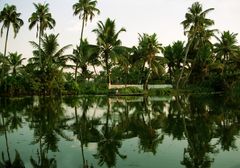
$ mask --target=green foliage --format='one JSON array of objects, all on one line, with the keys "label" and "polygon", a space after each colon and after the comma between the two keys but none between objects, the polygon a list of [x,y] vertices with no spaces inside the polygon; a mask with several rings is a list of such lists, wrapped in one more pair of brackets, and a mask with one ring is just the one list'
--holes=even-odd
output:
[{"label": "green foliage", "polygon": [[171,88],[160,88],[162,89],[158,88],[160,89],[149,89],[148,94],[150,96],[168,96],[173,94],[173,89]]},{"label": "green foliage", "polygon": [[114,93],[115,91],[115,94],[122,94],[126,95],[130,94],[128,95],[135,94],[143,94],[143,90],[137,87],[124,87],[126,88],[116,89],[111,90],[109,91]]},{"label": "green foliage", "polygon": [[104,94],[105,96],[108,92],[108,89],[106,84],[104,82],[103,84],[94,82],[92,81],[93,82],[88,82],[79,84],[79,94],[89,94],[102,95]]}]

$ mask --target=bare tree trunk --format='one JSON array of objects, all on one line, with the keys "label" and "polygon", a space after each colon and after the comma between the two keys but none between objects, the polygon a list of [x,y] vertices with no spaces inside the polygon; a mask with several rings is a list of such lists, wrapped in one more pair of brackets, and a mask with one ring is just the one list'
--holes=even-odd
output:
[{"label": "bare tree trunk", "polygon": [[80,45],[81,45],[83,37],[84,28],[85,22],[84,17],[83,17],[81,30],[80,41]]},{"label": "bare tree trunk", "polygon": [[75,72],[75,82],[77,82],[77,75],[78,67],[78,63],[76,63]]},{"label": "bare tree trunk", "polygon": [[9,35],[10,23],[7,28],[6,36],[5,43],[4,53],[4,57],[6,57],[7,47],[8,35]]},{"label": "bare tree trunk", "polygon": [[183,73],[186,63],[188,53],[193,40],[194,39],[190,40],[186,47],[186,49],[184,59],[183,65],[179,78],[177,82],[176,88],[178,91],[179,88],[179,84],[181,79],[183,75]]}]

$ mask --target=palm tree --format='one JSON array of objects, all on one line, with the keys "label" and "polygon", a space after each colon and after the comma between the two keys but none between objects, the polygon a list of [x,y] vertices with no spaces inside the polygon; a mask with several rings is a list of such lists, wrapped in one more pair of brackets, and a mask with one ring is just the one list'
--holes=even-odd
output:
[{"label": "palm tree", "polygon": [[9,53],[9,55],[7,59],[8,63],[10,66],[11,68],[12,66],[12,75],[15,76],[16,76],[18,68],[19,69],[22,65],[22,61],[26,58],[21,58],[22,56],[22,54],[18,54],[17,52],[13,53]]},{"label": "palm tree", "polygon": [[210,19],[206,18],[206,16],[210,11],[214,10],[214,8],[210,8],[204,11],[203,12],[202,5],[198,2],[194,2],[191,7],[187,9],[189,10],[188,13],[185,14],[185,19],[181,24],[183,25],[185,32],[183,33],[187,34],[189,39],[194,38],[196,38],[197,35],[199,35],[209,27],[213,25],[214,23],[214,21]]},{"label": "palm tree", "polygon": [[97,1],[95,0],[79,0],[78,2],[73,5],[74,15],[79,15],[79,19],[82,19],[82,26],[81,30],[80,43],[82,42],[83,36],[84,27],[87,23],[88,19],[89,20],[91,21],[95,15],[95,13],[99,14],[100,12],[100,10],[96,8]]},{"label": "palm tree", "polygon": [[77,83],[77,78],[78,68],[81,68],[82,72],[82,75],[86,74],[88,72],[87,67],[90,63],[93,67],[96,74],[95,65],[93,64],[96,64],[98,62],[97,57],[99,49],[98,47],[94,45],[90,45],[87,40],[88,39],[86,39],[82,41],[81,45],[75,47],[77,48],[73,50],[73,54],[70,56],[70,60],[72,60],[75,64],[74,69],[75,67],[75,80]]},{"label": "palm tree", "polygon": [[[210,11],[214,10],[214,8],[210,8],[206,10],[203,11],[202,5],[198,2],[194,2],[191,7],[188,8],[189,11],[185,14],[185,20],[180,23],[183,25],[184,30],[184,34],[187,34],[188,38],[188,42],[186,47],[183,65],[182,72],[181,70],[180,76],[177,83],[177,88],[182,77],[184,68],[186,64],[187,58],[189,54],[190,51],[193,59],[201,57],[201,55],[197,53],[203,46],[211,44],[210,40],[209,42],[210,37],[212,37],[215,30],[209,30],[208,28],[214,24],[214,21],[210,19],[206,18],[206,16]],[[192,68],[193,70],[194,68],[194,64]]]},{"label": "palm tree", "polygon": [[[44,93],[46,90],[46,88],[51,89],[51,86],[55,85],[59,89],[60,86],[62,82],[62,71],[66,64],[67,58],[71,55],[64,54],[65,51],[71,47],[71,45],[67,45],[59,49],[59,45],[57,41],[58,35],[59,34],[55,35],[53,34],[47,35],[45,34],[41,39],[42,43],[40,47],[36,42],[30,41],[31,45],[38,50],[34,50],[33,53],[34,57],[33,57],[29,59],[29,64],[34,65],[34,69],[37,73],[38,74],[37,78],[41,80],[41,85],[45,86],[44,87]],[[37,49],[40,49],[40,56],[39,54],[39,50]],[[42,62],[42,64],[39,63]]]},{"label": "palm tree", "polygon": [[15,5],[10,5],[6,4],[2,11],[0,13],[0,23],[4,23],[3,24],[1,28],[1,37],[3,33],[3,29],[5,28],[7,29],[5,42],[4,55],[5,56],[6,56],[7,48],[8,34],[9,36],[10,25],[12,25],[14,32],[14,38],[15,38],[19,30],[24,23],[22,19],[20,19],[20,17],[21,13],[17,13]]},{"label": "palm tree", "polygon": [[[37,11],[33,12],[31,16],[28,20],[30,22],[29,29],[31,30],[35,25],[37,26],[37,30],[36,37],[40,38],[39,39],[39,44],[38,42],[39,47],[41,46],[41,39],[44,34],[44,31],[48,28],[53,29],[56,23],[54,19],[52,17],[51,13],[49,13],[49,3],[45,4],[37,3],[39,4],[33,3],[36,10]],[[40,60],[40,65],[42,64],[41,57],[39,56]],[[39,55],[40,55],[41,51],[40,53],[40,48],[39,49]]]},{"label": "palm tree", "polygon": [[[156,54],[160,52],[160,50],[162,50],[161,44],[159,43],[157,39],[157,35],[155,33],[152,35],[144,34],[139,36],[139,43],[138,50],[139,50],[142,57],[141,60],[143,61],[142,68],[142,72],[145,72],[146,74],[144,77],[144,90],[148,89],[147,88],[148,83],[150,76],[150,75],[154,68],[152,67],[157,64],[154,64],[154,60],[156,59]],[[148,66],[148,69],[145,68]]]},{"label": "palm tree", "polygon": [[99,21],[98,24],[98,28],[94,29],[93,32],[95,32],[97,35],[97,44],[100,48],[100,55],[102,59],[102,61],[106,69],[107,73],[107,78],[108,88],[110,87],[111,81],[111,77],[110,77],[112,62],[113,57],[120,56],[123,50],[121,50],[121,41],[118,37],[120,33],[126,31],[124,28],[122,28],[118,31],[116,33],[116,29],[115,20],[111,20],[109,17],[104,24],[102,21]]},{"label": "palm tree", "polygon": [[184,50],[185,50],[184,46],[184,42],[180,41],[176,41],[178,42],[175,42],[171,45],[166,46],[168,47],[164,47],[163,53],[165,58],[167,59],[168,72],[169,74],[171,84],[173,81],[172,77],[174,76],[175,78],[178,74],[179,75],[180,70],[182,61],[184,56]]},{"label": "palm tree", "polygon": [[237,34],[235,33],[231,33],[228,31],[224,31],[221,35],[221,37],[216,39],[218,40],[218,42],[214,44],[215,49],[214,50],[216,54],[217,59],[220,59],[221,62],[225,62],[229,60],[230,58],[235,57],[239,54],[239,50],[240,50],[239,46],[237,46]]}]

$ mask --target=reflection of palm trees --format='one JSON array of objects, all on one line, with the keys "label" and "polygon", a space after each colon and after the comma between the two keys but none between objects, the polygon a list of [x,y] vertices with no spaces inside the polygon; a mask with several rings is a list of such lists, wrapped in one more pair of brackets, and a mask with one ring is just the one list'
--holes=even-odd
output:
[{"label": "reflection of palm trees", "polygon": [[[71,107],[74,107],[75,115],[75,122],[72,128],[75,135],[76,133],[77,138],[80,142],[81,151],[83,163],[83,167],[85,168],[89,167],[87,158],[86,160],[85,158],[84,149],[84,145],[87,146],[89,142],[96,142],[100,139],[99,137],[99,133],[96,127],[96,126],[100,124],[99,121],[100,123],[99,119],[95,119],[93,115],[91,119],[87,117],[87,113],[90,108],[91,108],[96,101],[99,101],[93,97],[84,97],[78,98],[80,97],[76,97],[68,101],[67,99],[68,105],[69,103]],[[78,114],[78,107],[81,107],[82,111],[82,115],[81,118]]]},{"label": "reflection of palm trees", "polygon": [[220,116],[219,115],[219,120],[217,123],[218,126],[216,130],[217,137],[219,137],[218,144],[221,144],[221,148],[225,151],[225,150],[229,151],[231,149],[235,149],[238,147],[234,144],[236,140],[235,135],[237,135],[239,131],[238,121],[234,120],[236,119],[236,117],[234,113],[230,108],[226,109],[222,109],[222,107],[218,109],[222,112]]},{"label": "reflection of palm trees", "polygon": [[57,167],[57,163],[55,158],[47,158],[47,151],[43,150],[42,147],[41,142],[40,145],[40,152],[38,151],[37,159],[38,159],[37,161],[35,160],[31,157],[30,159],[31,165],[32,163],[33,168],[55,168]]},{"label": "reflection of palm trees", "polygon": [[[0,99],[1,106],[0,108],[1,112],[1,116],[2,120],[0,122],[0,133],[2,133],[3,131],[5,139],[7,156],[7,160],[5,160],[4,153],[3,151],[2,154],[2,163],[0,160],[0,167],[11,167],[16,168],[14,167],[23,168],[24,166],[24,164],[22,160],[21,159],[19,152],[16,150],[15,151],[15,158],[13,161],[11,160],[9,143],[8,142],[8,137],[7,132],[13,131],[13,129],[18,129],[18,127],[21,127],[22,119],[21,121],[21,116],[19,116],[18,117],[17,112],[21,112],[16,109],[16,105],[11,106],[12,104],[12,102],[7,99]],[[6,122],[5,120],[6,118]]]},{"label": "reflection of palm trees", "polygon": [[23,161],[21,159],[20,155],[16,149],[15,154],[16,152],[15,157],[15,158],[13,162],[12,163],[10,158],[7,159],[9,160],[5,160],[3,152],[2,155],[2,161],[3,159],[2,163],[0,160],[0,167],[3,168],[25,168]]},{"label": "reflection of palm trees", "polygon": [[113,122],[111,126],[110,125],[110,121],[111,117],[110,112],[110,100],[108,99],[107,107],[106,120],[106,121],[103,127],[102,126],[101,139],[98,143],[97,153],[94,156],[95,158],[99,160],[99,165],[102,166],[105,162],[108,167],[114,167],[116,164],[116,160],[117,154],[120,158],[124,159],[128,156],[122,154],[119,152],[119,148],[121,148],[122,130]]},{"label": "reflection of palm trees", "polygon": [[[140,140],[140,150],[142,150],[145,152],[151,152],[156,155],[156,150],[158,146],[158,144],[162,143],[164,136],[159,134],[156,130],[160,128],[161,121],[161,117],[158,113],[153,114],[153,107],[150,103],[148,99],[148,97],[144,97],[144,101],[138,106],[136,106],[136,112],[138,113],[134,113],[131,117],[131,122],[130,129],[132,129],[139,138]],[[152,116],[154,116],[153,120]],[[158,109],[155,107],[154,107],[154,108]],[[141,110],[144,109],[144,111]]]},{"label": "reflection of palm trees", "polygon": [[31,162],[34,167],[56,167],[56,162],[55,158],[48,159],[47,156],[48,151],[50,150],[54,152],[58,151],[58,146],[57,144],[60,139],[60,137],[64,138],[66,140],[71,140],[63,131],[63,130],[68,128],[67,123],[67,121],[70,119],[65,116],[64,115],[64,110],[61,105],[61,101],[52,99],[49,99],[45,97],[46,98],[41,98],[39,99],[39,103],[37,106],[33,107],[31,112],[28,117],[32,119],[31,120],[30,128],[34,128],[34,138],[33,144],[39,143],[39,148],[37,151],[38,156],[38,160],[36,161],[32,156],[31,158]]},{"label": "reflection of palm trees", "polygon": [[[209,118],[204,116],[206,109],[203,105],[204,104],[195,101],[194,97],[190,97],[189,99],[184,99],[184,97],[180,98],[179,96],[175,96],[178,104],[179,110],[184,110],[180,112],[182,113],[182,119],[184,127],[184,132],[186,137],[188,141],[188,147],[184,149],[184,152],[183,161],[180,163],[184,165],[188,168],[193,168],[191,167],[198,168],[206,168],[211,167],[211,162],[212,164],[213,160],[208,154],[209,153],[215,153],[216,151],[214,150],[215,146],[211,145],[209,145],[213,135],[212,134],[211,122],[210,122]],[[185,115],[187,114],[188,116]]]}]

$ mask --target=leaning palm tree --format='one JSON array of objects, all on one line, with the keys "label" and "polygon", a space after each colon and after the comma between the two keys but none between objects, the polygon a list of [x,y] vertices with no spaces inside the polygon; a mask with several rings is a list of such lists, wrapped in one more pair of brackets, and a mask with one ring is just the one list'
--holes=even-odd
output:
[{"label": "leaning palm tree", "polygon": [[22,65],[22,61],[26,58],[21,58],[22,56],[22,54],[18,54],[17,52],[13,53],[9,53],[9,55],[7,59],[9,65],[12,69],[12,75],[15,76],[16,76],[17,72],[17,71]]},{"label": "leaning palm tree", "polygon": [[8,37],[11,24],[12,25],[14,32],[14,38],[15,38],[19,30],[24,23],[22,19],[20,19],[20,17],[21,13],[17,13],[15,5],[10,5],[6,4],[2,11],[0,13],[0,23],[3,23],[1,29],[1,37],[3,33],[3,31],[5,28],[7,29],[5,42],[4,55],[5,57],[6,55],[7,49],[7,45]]},{"label": "leaning palm tree", "polygon": [[120,33],[126,31],[124,28],[122,28],[118,31],[116,33],[116,29],[115,20],[111,20],[109,17],[104,24],[102,21],[99,21],[98,24],[98,28],[94,29],[93,32],[95,32],[97,35],[97,45],[99,46],[100,50],[100,56],[107,72],[107,79],[108,87],[110,87],[111,81],[111,77],[110,77],[112,62],[111,63],[113,57],[119,56],[122,50],[121,49],[121,41],[118,37]]},{"label": "leaning palm tree", "polygon": [[[194,2],[191,7],[188,8],[188,11],[185,15],[185,20],[180,23],[183,25],[184,31],[184,35],[185,33],[188,37],[188,42],[186,46],[184,59],[182,71],[181,70],[180,76],[177,82],[177,87],[178,89],[179,85],[181,79],[183,75],[183,71],[185,67],[189,53],[190,50],[197,50],[197,51],[203,46],[207,44],[211,44],[209,40],[213,35],[214,30],[209,30],[208,28],[213,25],[214,25],[214,21],[210,19],[209,20],[206,16],[210,11],[214,10],[214,8],[210,8],[205,10],[203,10],[202,5],[198,2]],[[201,55],[195,53],[194,55],[197,57]]]},{"label": "leaning palm tree", "polygon": [[[52,29],[53,29],[56,23],[54,19],[52,17],[51,13],[49,13],[49,3],[45,4],[37,3],[39,4],[33,3],[36,10],[35,13],[34,11],[28,21],[30,22],[29,28],[30,30],[35,26],[37,26],[37,30],[36,37],[40,38],[38,44],[40,48],[41,45],[41,39],[44,34],[44,32],[47,28]],[[41,52],[39,47],[39,56]],[[40,64],[42,64],[41,60],[40,59]],[[40,55],[39,58],[41,59]]]},{"label": "leaning palm tree", "polygon": [[95,15],[95,13],[99,14],[100,12],[100,10],[96,8],[97,1],[95,0],[91,1],[93,0],[79,0],[78,2],[73,5],[74,15],[79,15],[79,19],[82,19],[82,26],[81,30],[80,43],[82,42],[83,36],[84,27],[87,23],[88,19],[89,20],[91,21]]}]

